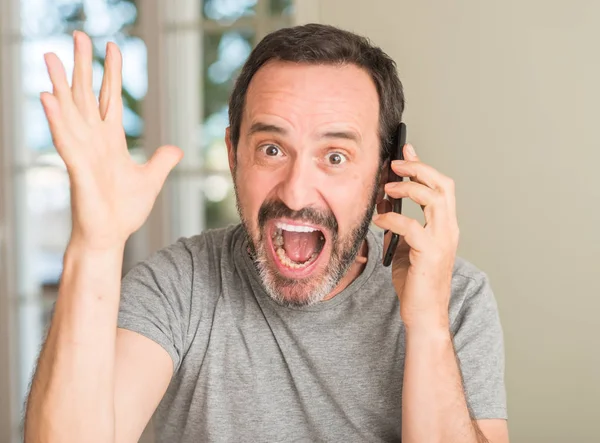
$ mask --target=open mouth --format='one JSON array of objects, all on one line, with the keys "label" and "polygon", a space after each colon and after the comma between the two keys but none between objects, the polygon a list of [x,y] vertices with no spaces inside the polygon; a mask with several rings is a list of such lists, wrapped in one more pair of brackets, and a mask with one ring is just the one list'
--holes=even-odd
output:
[{"label": "open mouth", "polygon": [[323,232],[315,227],[306,225],[286,223],[279,221],[274,224],[271,237],[274,251],[281,265],[291,270],[302,270],[308,268],[317,261],[322,252],[326,242],[326,238]]}]

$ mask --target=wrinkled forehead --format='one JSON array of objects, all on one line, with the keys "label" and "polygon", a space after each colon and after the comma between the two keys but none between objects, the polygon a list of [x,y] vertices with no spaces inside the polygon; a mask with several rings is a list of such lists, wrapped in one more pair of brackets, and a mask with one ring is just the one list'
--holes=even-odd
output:
[{"label": "wrinkled forehead", "polygon": [[359,132],[364,142],[377,142],[379,121],[379,100],[375,85],[369,74],[363,69],[353,64],[339,65],[322,65],[275,61],[260,68],[251,81],[247,93],[242,121],[242,138],[252,123],[266,119],[273,119],[272,123],[283,123],[298,133],[308,133],[322,129],[327,126],[349,127]]}]

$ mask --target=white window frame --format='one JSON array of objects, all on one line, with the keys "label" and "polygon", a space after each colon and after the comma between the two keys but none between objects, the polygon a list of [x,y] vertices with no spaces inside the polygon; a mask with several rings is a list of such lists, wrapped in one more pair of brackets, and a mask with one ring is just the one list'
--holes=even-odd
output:
[{"label": "white window frame", "polygon": [[20,373],[18,353],[18,307],[16,273],[17,254],[14,234],[15,219],[14,206],[16,198],[13,179],[16,161],[14,157],[15,147],[22,146],[22,138],[20,83],[20,48],[18,44],[20,33],[20,13],[18,0],[5,0],[0,3],[0,441],[15,443],[20,440],[20,408],[19,395]]},{"label": "white window frame", "polygon": [[[320,21],[320,0],[294,0],[294,13],[290,19],[269,16],[269,0],[257,0],[256,16],[242,18],[227,26],[203,18],[200,0],[149,0],[140,16],[140,32],[148,48],[149,88],[145,102],[146,146],[149,156],[154,148],[166,143],[172,143],[183,149],[185,157],[174,171],[158,199],[154,210],[149,219],[147,236],[150,250],[155,250],[173,242],[178,238],[196,235],[204,229],[204,205],[200,199],[203,180],[208,174],[220,173],[227,174],[221,171],[210,171],[201,164],[199,144],[197,140],[199,127],[202,120],[201,62],[202,52],[201,39],[205,31],[255,29],[255,44],[271,30],[279,27]],[[177,120],[172,120],[167,116],[177,116]]]},{"label": "white window frame", "polygon": [[[226,28],[216,22],[202,20],[201,0],[142,0],[139,7],[139,26],[130,32],[144,39],[148,52],[148,92],[143,104],[145,127],[143,148],[148,158],[158,146],[168,143],[176,144],[185,150],[185,158],[158,198],[148,222],[130,240],[130,265],[144,258],[151,252],[171,243],[178,237],[198,234],[204,227],[203,203],[200,199],[202,182],[206,174],[215,172],[203,168],[197,141],[199,124],[202,120],[201,62],[202,52],[201,37],[204,31],[217,31]],[[14,443],[21,441],[21,421],[22,405],[20,399],[22,389],[21,360],[23,351],[18,347],[19,329],[24,323],[24,319],[19,317],[19,307],[24,298],[33,300],[39,294],[34,290],[24,290],[17,279],[26,259],[21,250],[26,250],[26,245],[17,244],[15,230],[19,222],[24,196],[14,194],[24,192],[23,183],[15,183],[26,160],[16,156],[24,153],[24,128],[22,120],[21,55],[20,0],[1,0],[0,5],[0,441]],[[296,0],[291,21],[268,17],[268,0],[257,0],[257,18],[241,19],[228,29],[254,28],[257,42],[275,27],[320,21],[320,0]]]}]

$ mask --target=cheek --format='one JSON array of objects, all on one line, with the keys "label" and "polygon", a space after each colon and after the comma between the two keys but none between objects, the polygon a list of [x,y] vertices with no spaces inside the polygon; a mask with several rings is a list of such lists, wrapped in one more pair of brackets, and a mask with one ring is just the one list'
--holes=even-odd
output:
[{"label": "cheek", "polygon": [[342,179],[333,180],[327,185],[326,190],[325,197],[338,222],[340,233],[342,236],[354,229],[357,223],[361,222],[367,206],[370,203],[372,180],[367,180],[359,174],[351,173]]},{"label": "cheek", "polygon": [[246,219],[250,222],[253,227],[256,226],[259,210],[263,203],[267,200],[270,193],[274,186],[272,178],[267,174],[256,171],[252,168],[248,168],[238,164],[237,173],[235,178],[238,191],[239,204]]}]

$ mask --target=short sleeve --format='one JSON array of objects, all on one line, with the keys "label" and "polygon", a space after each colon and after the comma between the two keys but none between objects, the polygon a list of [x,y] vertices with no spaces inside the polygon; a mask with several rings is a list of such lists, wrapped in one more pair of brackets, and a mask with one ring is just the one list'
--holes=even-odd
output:
[{"label": "short sleeve", "polygon": [[166,350],[172,358],[175,372],[179,368],[185,349],[185,338],[189,320],[192,288],[193,263],[191,254],[182,239],[176,243],[153,254],[146,260],[138,264],[129,271],[122,281],[121,296],[118,319],[118,327],[136,332],[154,341]]},{"label": "short sleeve", "polygon": [[470,276],[458,276],[466,294],[464,301],[452,325],[452,331],[454,335],[454,345],[461,369],[466,397],[469,408],[474,419],[507,419],[506,393],[504,379],[504,371],[505,367],[503,334],[496,302],[487,277],[483,272],[478,272]]}]

